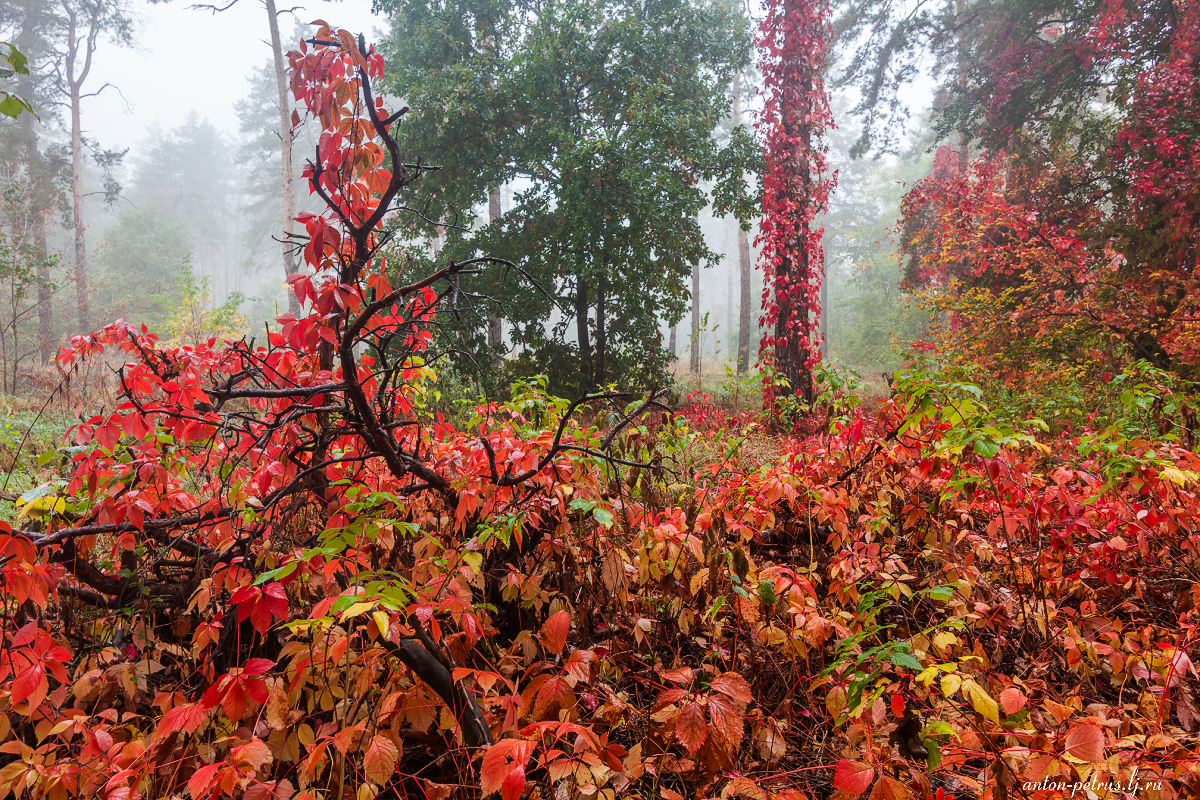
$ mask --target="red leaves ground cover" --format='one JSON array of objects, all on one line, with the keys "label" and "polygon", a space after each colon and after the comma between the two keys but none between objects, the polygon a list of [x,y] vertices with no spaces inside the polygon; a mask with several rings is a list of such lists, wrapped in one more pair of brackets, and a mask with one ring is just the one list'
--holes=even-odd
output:
[{"label": "red leaves ground cover", "polygon": [[1199,458],[1176,440],[1114,428],[1055,438],[996,419],[967,387],[912,374],[895,399],[775,444],[776,457],[749,458],[741,421],[705,416],[702,434],[650,402],[618,408],[601,429],[531,384],[455,427],[429,410],[428,323],[452,273],[395,284],[375,243],[381,197],[392,190],[384,113],[362,87],[375,55],[325,30],[295,61],[302,95],[330,129],[310,179],[330,198],[330,213],[310,226],[309,272],[292,283],[311,314],[283,317],[269,341],[165,348],[146,332],[122,325],[76,341],[66,360],[110,354],[120,366],[122,402],[75,427],[64,510],[46,515],[42,529],[1,533],[4,621],[0,634],[0,798],[342,798],[466,796],[785,800],[869,794],[871,798],[1061,796],[1062,786],[1139,781],[1139,798],[1182,797],[1198,793],[1196,653]]}]

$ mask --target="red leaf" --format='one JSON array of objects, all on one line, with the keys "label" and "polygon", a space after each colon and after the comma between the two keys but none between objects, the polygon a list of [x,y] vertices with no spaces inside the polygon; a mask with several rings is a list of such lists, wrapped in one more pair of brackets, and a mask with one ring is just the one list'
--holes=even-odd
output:
[{"label": "red leaf", "polygon": [[[517,739],[505,739],[490,746],[482,759],[480,775],[480,786],[483,797],[504,790],[503,800],[509,800],[510,795],[519,782],[519,789],[524,789],[524,769],[533,751],[534,742]],[[519,775],[509,783],[510,776],[519,771]]]},{"label": "red leaf", "polygon": [[835,787],[856,796],[867,790],[873,782],[875,775],[874,769],[870,765],[842,758],[837,764],[835,772],[834,783]]},{"label": "red leaf", "polygon": [[164,737],[170,734],[181,730],[189,734],[194,732],[206,716],[207,712],[199,704],[183,704],[170,709],[163,717],[159,724],[156,735],[158,737]]},{"label": "red leaf", "polygon": [[707,698],[708,711],[711,720],[712,736],[719,744],[722,750],[731,758],[737,755],[740,748],[744,732],[744,718],[741,710],[732,702],[724,697],[718,695],[714,695]]},{"label": "red leaf", "polygon": [[1083,761],[1094,762],[1104,760],[1105,738],[1100,728],[1090,724],[1080,724],[1069,731],[1065,739],[1065,749],[1067,753]]},{"label": "red leaf", "polygon": [[711,685],[712,690],[724,694],[733,699],[743,703],[749,704],[753,699],[749,684],[742,675],[735,672],[726,672],[713,679]]},{"label": "red leaf", "polygon": [[194,773],[188,782],[188,790],[192,797],[198,800],[215,794],[219,789],[213,785],[217,773],[221,767],[225,765],[224,761],[214,764],[203,766]]},{"label": "red leaf", "polygon": [[11,690],[12,700],[19,702],[28,702],[30,715],[39,707],[48,690],[48,682],[43,665],[39,662],[31,665],[13,680]]},{"label": "red leaf", "polygon": [[690,753],[696,753],[704,743],[707,737],[708,730],[702,707],[696,703],[690,703],[682,707],[676,721],[676,736]]},{"label": "red leaf", "polygon": [[560,611],[549,618],[542,627],[539,638],[547,651],[553,654],[559,654],[565,645],[571,622],[569,611]]},{"label": "red leaf", "polygon": [[1010,715],[1017,712],[1026,705],[1027,699],[1019,688],[1015,687],[1008,687],[1001,692],[1000,697],[1000,703],[1006,715]]},{"label": "red leaf", "polygon": [[515,766],[508,774],[501,785],[500,792],[502,800],[519,800],[523,792],[526,783],[525,776],[525,772],[523,766]]}]

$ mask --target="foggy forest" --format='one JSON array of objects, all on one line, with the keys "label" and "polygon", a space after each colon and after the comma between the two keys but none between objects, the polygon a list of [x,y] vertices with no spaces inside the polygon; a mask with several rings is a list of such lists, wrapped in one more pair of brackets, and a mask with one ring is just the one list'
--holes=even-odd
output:
[{"label": "foggy forest", "polygon": [[1200,793],[1200,394],[1200,0],[313,0],[305,7],[260,0],[0,0],[0,800],[618,800],[927,800],[1172,799]]}]

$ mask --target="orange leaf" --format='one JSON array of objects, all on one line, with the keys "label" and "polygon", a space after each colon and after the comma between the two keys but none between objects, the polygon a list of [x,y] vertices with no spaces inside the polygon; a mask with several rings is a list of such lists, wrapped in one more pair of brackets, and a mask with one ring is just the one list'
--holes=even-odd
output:
[{"label": "orange leaf", "polygon": [[871,795],[871,800],[913,800],[913,796],[906,786],[901,782],[889,776],[884,775],[876,785]]},{"label": "orange leaf", "polygon": [[377,785],[384,785],[395,772],[399,754],[397,746],[389,739],[382,735],[375,735],[364,756],[363,765],[365,775],[370,782]]},{"label": "orange leaf", "polygon": [[575,702],[575,696],[571,686],[565,677],[557,676],[546,681],[538,691],[533,706],[534,717],[540,719],[557,718],[558,710],[571,707]]},{"label": "orange leaf", "polygon": [[1104,734],[1098,727],[1088,724],[1081,724],[1071,729],[1068,733],[1065,740],[1065,748],[1067,753],[1081,760],[1091,762],[1099,761],[1104,758],[1105,740]]},{"label": "orange leaf", "polygon": [[238,765],[243,771],[254,773],[260,768],[273,762],[274,758],[267,744],[258,738],[252,738],[247,744],[230,749],[230,760]]},{"label": "orange leaf", "polygon": [[707,725],[701,705],[695,703],[689,703],[682,707],[676,722],[676,734],[679,740],[687,749],[690,753],[694,753],[700,749],[707,737]]},{"label": "orange leaf", "polygon": [[712,690],[723,694],[737,701],[748,704],[753,701],[750,686],[743,676],[735,672],[726,672],[713,679],[711,685]]},{"label": "orange leaf", "polygon": [[595,653],[590,650],[574,650],[568,658],[564,667],[568,675],[577,681],[583,683],[589,682],[590,677],[590,666],[595,657]]},{"label": "orange leaf", "polygon": [[[483,797],[501,791],[503,800],[510,800],[510,794],[519,782],[521,790],[524,786],[524,769],[533,751],[534,742],[517,739],[504,739],[490,746],[482,759],[480,775],[480,786]],[[511,779],[519,770],[519,775]]]},{"label": "orange leaf", "polygon": [[719,695],[708,696],[707,702],[708,710],[711,721],[712,735],[715,741],[730,758],[736,756],[740,748],[744,731],[744,718],[740,708],[728,699]]},{"label": "orange leaf", "polygon": [[843,758],[836,765],[834,781],[834,786],[855,796],[864,792],[873,782],[875,775],[874,769],[869,765]]},{"label": "orange leaf", "polygon": [[553,654],[559,654],[565,645],[571,622],[569,611],[560,611],[549,618],[542,627],[539,638],[547,651]]},{"label": "orange leaf", "polygon": [[1006,715],[1010,715],[1017,712],[1026,705],[1027,699],[1019,688],[1015,687],[1010,687],[1003,690],[1000,695],[1000,703]]}]

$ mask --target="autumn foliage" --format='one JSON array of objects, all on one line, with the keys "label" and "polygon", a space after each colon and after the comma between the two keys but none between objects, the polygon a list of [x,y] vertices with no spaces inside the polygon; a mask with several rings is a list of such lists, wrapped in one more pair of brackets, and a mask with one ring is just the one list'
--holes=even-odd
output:
[{"label": "autumn foliage", "polygon": [[834,125],[823,81],[830,32],[828,4],[822,0],[774,0],[767,4],[767,15],[760,26],[765,107],[758,120],[759,135],[764,139],[764,159],[761,231],[758,240],[765,276],[762,325],[768,329],[762,340],[760,356],[771,365],[775,379],[768,384],[768,394],[786,386],[784,393],[799,395],[810,405],[813,398],[812,369],[821,357],[819,288],[824,277],[823,229],[814,222],[825,209],[836,178],[829,174],[823,135]]},{"label": "autumn foliage", "polygon": [[[1061,42],[1013,41],[989,62],[978,100],[990,137],[1003,130],[1004,144],[983,147],[969,169],[938,169],[905,198],[902,246],[907,257],[906,278],[926,295],[928,305],[949,317],[938,343],[1014,386],[1083,375],[1095,382],[1141,359],[1161,370],[1194,380],[1200,359],[1196,276],[1200,149],[1195,123],[1200,104],[1197,78],[1200,6],[1189,1],[1166,17],[1153,8],[1131,9],[1112,2],[1089,26],[1074,25]],[[1005,115],[1026,107],[1017,97],[1058,97],[1064,105],[1083,79],[1071,66],[1078,70],[1108,69],[1114,76],[1104,124],[1080,121],[1077,128],[1045,130],[1031,120],[1015,129]]]},{"label": "autumn foliage", "polygon": [[291,57],[294,92],[325,129],[305,177],[329,210],[303,218],[305,270],[290,281],[305,316],[282,315],[268,338],[165,347],[150,332],[122,323],[74,340],[60,360],[111,359],[121,384],[118,406],[75,425],[61,503],[0,534],[3,616],[0,653],[0,797],[222,800],[519,797],[798,800],[802,798],[1056,798],[1076,784],[1139,781],[1139,798],[1172,798],[1200,793],[1197,647],[1200,459],[1183,440],[1132,424],[1051,437],[1035,422],[1014,423],[986,407],[974,386],[915,371],[901,378],[896,396],[869,406],[841,405],[813,436],[763,441],[757,419],[713,413],[702,399],[678,416],[652,398],[602,394],[564,402],[528,382],[454,426],[430,408],[436,380],[431,332],[464,270],[489,268],[484,258],[417,275],[385,258],[383,225],[397,191],[427,168],[404,162],[388,130],[404,121],[371,94],[383,60],[345,32],[323,27]]}]

